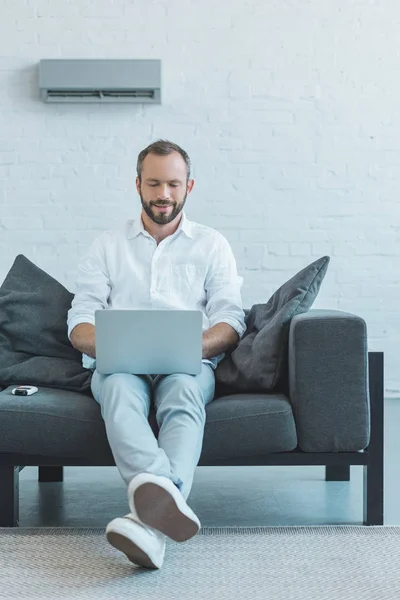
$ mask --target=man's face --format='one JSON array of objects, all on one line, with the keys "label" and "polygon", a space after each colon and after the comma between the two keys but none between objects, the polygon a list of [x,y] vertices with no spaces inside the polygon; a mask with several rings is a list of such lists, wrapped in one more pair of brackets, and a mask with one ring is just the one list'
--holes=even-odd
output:
[{"label": "man's face", "polygon": [[142,164],[141,185],[138,176],[136,180],[137,191],[141,199],[142,207],[150,219],[155,223],[162,225],[167,224],[174,220],[182,210],[186,200],[187,195],[192,189],[194,182],[192,179],[187,181],[186,163],[177,151],[165,156],[161,156],[151,153],[147,155]]}]

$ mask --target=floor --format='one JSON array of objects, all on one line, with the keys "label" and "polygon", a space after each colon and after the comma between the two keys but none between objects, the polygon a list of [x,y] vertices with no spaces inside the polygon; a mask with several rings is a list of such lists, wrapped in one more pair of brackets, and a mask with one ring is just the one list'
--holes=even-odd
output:
[{"label": "floor", "polygon": [[[351,482],[324,482],[324,467],[198,467],[188,503],[199,517],[203,526],[278,526],[289,525],[362,524],[362,467],[351,467]],[[126,489],[115,467],[95,468],[82,467],[64,468],[64,483],[37,483],[37,467],[26,467],[20,474],[20,527],[104,527],[111,519],[128,513]],[[400,463],[400,398],[385,399],[385,525],[400,525]]]}]

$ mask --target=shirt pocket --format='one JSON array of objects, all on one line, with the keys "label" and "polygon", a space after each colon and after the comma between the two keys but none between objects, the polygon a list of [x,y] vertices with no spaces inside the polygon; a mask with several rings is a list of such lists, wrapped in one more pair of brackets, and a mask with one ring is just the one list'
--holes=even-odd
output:
[{"label": "shirt pocket", "polygon": [[166,287],[167,294],[170,300],[174,300],[179,303],[188,304],[200,300],[203,287],[203,281],[196,265],[184,263],[186,264],[169,264],[167,271],[167,276],[168,284]]}]

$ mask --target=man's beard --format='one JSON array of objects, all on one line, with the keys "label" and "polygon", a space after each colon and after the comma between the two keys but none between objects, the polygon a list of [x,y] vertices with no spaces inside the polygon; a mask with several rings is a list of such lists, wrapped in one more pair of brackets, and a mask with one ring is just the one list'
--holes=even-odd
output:
[{"label": "man's beard", "polygon": [[185,204],[187,196],[187,192],[186,192],[182,202],[178,204],[175,202],[158,202],[156,203],[162,206],[168,206],[173,205],[170,211],[165,213],[159,212],[158,213],[156,205],[154,207],[155,201],[150,203],[144,201],[142,194],[140,192],[140,197],[142,206],[148,217],[155,223],[161,225],[167,224],[174,220],[176,217],[182,210]]}]

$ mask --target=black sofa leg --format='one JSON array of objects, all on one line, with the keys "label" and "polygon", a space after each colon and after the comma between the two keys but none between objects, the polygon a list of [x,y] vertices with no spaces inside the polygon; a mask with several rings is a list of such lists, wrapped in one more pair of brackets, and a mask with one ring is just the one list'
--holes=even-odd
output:
[{"label": "black sofa leg", "polygon": [[15,527],[19,525],[19,466],[0,466],[0,527]]},{"label": "black sofa leg", "polygon": [[368,459],[368,464],[363,467],[364,473],[364,500],[363,504],[364,512],[364,525],[384,525],[384,357],[383,352],[368,352],[369,366],[370,419],[371,425],[370,443],[367,449]]},{"label": "black sofa leg", "polygon": [[326,481],[350,481],[350,465],[339,465],[341,466],[333,465],[326,465],[326,473],[325,477]]},{"label": "black sofa leg", "polygon": [[38,480],[40,482],[63,482],[63,466],[39,466],[38,471],[39,469]]},{"label": "black sofa leg", "polygon": [[384,525],[383,484],[382,478],[383,470],[371,465],[369,466],[364,466],[364,498],[363,513],[364,525]]}]

